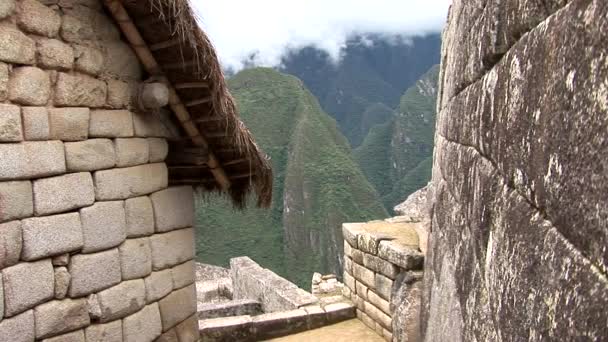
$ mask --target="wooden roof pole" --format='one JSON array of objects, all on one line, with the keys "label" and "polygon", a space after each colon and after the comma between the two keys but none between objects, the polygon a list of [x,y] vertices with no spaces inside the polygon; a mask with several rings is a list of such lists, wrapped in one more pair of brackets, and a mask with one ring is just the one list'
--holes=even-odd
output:
[{"label": "wooden roof pole", "polygon": [[[151,52],[120,0],[104,0],[104,3],[110,12],[142,64],[148,73],[157,77],[165,83],[169,89],[169,105],[180,123],[192,141],[194,145],[204,147],[208,149],[208,143],[193,121],[188,111],[174,88],[162,71],[160,66]],[[214,177],[224,191],[229,189],[232,184],[213,152],[209,150],[209,159],[207,164]]]}]

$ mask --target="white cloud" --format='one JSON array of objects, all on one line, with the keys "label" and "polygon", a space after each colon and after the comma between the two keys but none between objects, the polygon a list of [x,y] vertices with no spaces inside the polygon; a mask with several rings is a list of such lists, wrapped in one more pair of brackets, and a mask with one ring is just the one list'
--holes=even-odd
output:
[{"label": "white cloud", "polygon": [[433,32],[439,32],[443,26],[451,0],[306,0],[302,1],[268,0],[191,0],[195,6],[203,28],[210,37],[217,50],[223,65],[238,69],[242,68],[242,61],[252,54],[256,54],[256,60],[260,65],[271,66],[279,65],[281,57],[288,49],[313,45],[325,50],[336,59],[339,55],[340,49],[350,35],[361,33],[374,33],[390,35],[418,35]]}]

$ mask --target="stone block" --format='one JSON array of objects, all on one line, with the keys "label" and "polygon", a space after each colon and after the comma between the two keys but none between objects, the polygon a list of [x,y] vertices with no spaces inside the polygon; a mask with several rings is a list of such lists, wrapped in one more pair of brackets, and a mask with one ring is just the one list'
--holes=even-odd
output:
[{"label": "stone block", "polygon": [[33,212],[33,195],[31,182],[27,181],[11,181],[7,182],[0,182],[0,222],[3,222],[26,217],[32,216]]},{"label": "stone block", "polygon": [[361,223],[343,223],[342,227],[342,231],[343,235],[345,241],[350,244],[353,248],[358,249],[358,237],[363,231],[362,227],[365,224]]},{"label": "stone block", "polygon": [[362,321],[366,326],[373,330],[375,330],[375,326],[376,322],[368,315],[364,312],[359,309],[356,310],[356,315],[358,319]]},{"label": "stone block", "polygon": [[356,263],[353,263],[353,277],[367,286],[373,288],[375,288],[375,281],[374,272]]},{"label": "stone block", "polygon": [[356,281],[355,286],[356,290],[356,294],[364,300],[368,300],[368,289],[365,285],[358,281]]},{"label": "stone block", "polygon": [[193,284],[189,286],[175,291],[174,291],[159,301],[163,331],[166,331],[196,313],[196,301],[197,303],[195,285]]},{"label": "stone block", "polygon": [[[98,49],[87,46],[77,45],[74,46],[75,66],[75,70],[78,71],[95,76],[99,75],[102,72],[104,63],[104,56],[102,52]],[[115,93],[115,89],[111,89],[110,84],[108,84],[108,96]],[[70,21],[68,18],[68,25]]]},{"label": "stone block", "polygon": [[90,139],[79,142],[67,142],[64,144],[65,150],[67,170],[70,171],[92,171],[111,168],[116,165],[116,157],[114,149],[114,145],[110,139]]},{"label": "stone block", "polygon": [[63,148],[63,143],[56,141],[45,141],[43,142],[27,142],[16,144],[0,144],[0,158],[3,162],[0,165],[0,180],[7,180],[49,176],[65,172],[65,160]]},{"label": "stone block", "polygon": [[154,216],[152,204],[150,198],[146,196],[141,196],[143,197],[130,198],[125,201],[125,206],[127,230],[127,237],[132,237],[147,236],[154,233]]},{"label": "stone block", "polygon": [[112,41],[107,41],[104,43],[105,55],[104,76],[111,78],[116,78],[134,80],[140,80],[142,77],[142,68],[139,60],[129,45],[120,40],[116,40]]},{"label": "stone block", "polygon": [[349,241],[344,240],[344,244],[343,242],[344,248],[344,255],[349,256],[347,257],[352,257],[352,249],[353,249],[348,242]]},{"label": "stone block", "polygon": [[161,119],[162,113],[161,115],[150,113],[139,113],[135,112],[137,113],[133,113],[133,124],[134,128],[135,136],[140,137],[155,137],[164,138],[171,137],[171,131]]},{"label": "stone block", "polygon": [[72,69],[74,61],[74,52],[72,47],[56,39],[39,39],[37,42],[37,57],[39,65],[47,69],[54,69],[67,70]]},{"label": "stone block", "polygon": [[352,274],[352,266],[353,262],[351,258],[347,256],[345,256],[344,259],[344,271],[348,272]]},{"label": "stone block", "polygon": [[91,254],[76,254],[71,257],[68,269],[71,276],[71,281],[69,291],[69,297],[80,297],[106,289],[120,282],[121,278],[119,253],[117,249]]},{"label": "stone block", "polygon": [[55,299],[63,299],[66,297],[71,277],[66,267],[57,267],[54,269],[55,275],[54,273],[55,285]]},{"label": "stone block", "polygon": [[254,316],[263,313],[260,302],[253,300],[245,299],[233,300],[222,302],[207,301],[199,296],[197,292],[197,315],[199,319],[203,319],[223,317],[233,316],[248,315]]},{"label": "stone block", "polygon": [[380,274],[376,274],[375,281],[375,292],[379,295],[386,300],[390,301],[393,284],[393,280]]},{"label": "stone block", "polygon": [[245,341],[253,336],[253,328],[252,317],[248,315],[242,316],[226,317],[203,320],[199,322],[199,331],[202,341],[213,341],[215,342],[224,341],[228,335],[233,341]]},{"label": "stone block", "polygon": [[50,140],[50,129],[48,113],[47,109],[44,107],[22,107],[22,119],[24,139],[27,140]]},{"label": "stone block", "polygon": [[67,14],[63,16],[63,18],[60,33],[61,36],[65,41],[73,43],[79,43],[85,40],[90,40],[94,39],[95,34],[91,26],[87,24],[85,18],[79,18],[76,16]]},{"label": "stone block", "polygon": [[97,297],[101,311],[100,322],[103,323],[115,320],[116,319],[123,318],[136,312],[143,308],[145,304],[145,287],[143,279],[133,280],[125,281],[115,286],[97,293]]},{"label": "stone block", "polygon": [[375,272],[380,273],[394,280],[399,271],[399,268],[393,264],[381,258],[365,253],[363,256],[363,262],[364,266],[370,269]]},{"label": "stone block", "polygon": [[78,330],[69,333],[42,340],[42,342],[85,342],[85,337],[84,330]]},{"label": "stone block", "polygon": [[49,37],[53,37],[57,35],[61,26],[61,17],[57,12],[36,0],[22,0],[19,6],[19,10],[17,18],[17,22],[20,28],[27,32]]},{"label": "stone block", "polygon": [[104,324],[95,324],[91,325],[85,329],[85,336],[87,342],[123,342],[122,320],[117,320]]},{"label": "stone block", "polygon": [[48,117],[49,123],[49,131],[51,139],[54,139],[66,141],[78,141],[87,139],[88,137],[90,114],[90,110],[87,108],[50,108]]},{"label": "stone block", "polygon": [[[22,248],[22,225],[20,221],[12,221],[0,225],[0,270],[7,267],[17,264],[19,260]],[[3,310],[0,310],[0,320],[2,315]],[[2,303],[2,297],[0,297],[0,303]]]},{"label": "stone block", "polygon": [[24,219],[22,222],[23,238],[23,247],[22,258],[25,260],[34,260],[51,257],[57,255],[78,250],[82,248],[83,242],[81,222],[78,213],[68,213],[57,215]]},{"label": "stone block", "polygon": [[132,113],[127,110],[95,110],[91,112],[91,120],[89,130],[90,137],[108,137],[112,138],[121,137],[129,137],[133,136],[133,132]]},{"label": "stone block", "polygon": [[[94,34],[94,39],[99,43],[110,41],[120,40],[120,31],[116,24],[112,21],[111,17],[105,14],[97,8],[90,6],[85,6],[92,4],[93,0],[77,0],[80,6],[70,6],[71,8],[64,7],[64,13],[67,15],[71,15],[82,20],[82,21]],[[66,0],[62,0],[65,4]],[[97,3],[98,7],[101,4]]]},{"label": "stone block", "polygon": [[346,320],[351,319],[356,317],[356,310],[355,306],[351,303],[347,302],[343,302],[341,303],[337,303],[326,305],[324,309],[326,313],[326,317],[329,324]]},{"label": "stone block", "polygon": [[57,267],[58,266],[68,266],[70,257],[70,254],[68,253],[64,253],[66,254],[59,255],[52,258],[52,262],[53,266]]},{"label": "stone block", "polygon": [[30,263],[25,262],[3,269],[2,273],[5,299],[5,317],[10,317],[27,310],[54,297],[54,273],[50,258],[49,259],[39,261]]},{"label": "stone block", "polygon": [[153,341],[162,334],[162,325],[158,303],[154,303],[144,307],[142,310],[123,319],[123,341],[126,342]]},{"label": "stone block", "polygon": [[15,342],[33,342],[35,339],[35,324],[33,310],[30,310],[11,318],[6,318],[0,322],[0,341]]},{"label": "stone block", "polygon": [[121,262],[122,279],[126,280],[146,277],[152,272],[151,251],[149,238],[145,237],[146,238],[128,239],[119,247]]},{"label": "stone block", "polygon": [[91,174],[86,172],[76,173],[35,180],[33,184],[35,213],[37,215],[45,215],[63,212],[91,205],[95,199],[93,183]]},{"label": "stone block", "polygon": [[80,215],[82,223],[82,227],[84,244],[82,249],[83,253],[89,253],[108,249],[118,246],[124,242],[126,238],[126,221],[123,201],[110,201],[108,202],[97,202],[93,205],[80,210]]},{"label": "stone block", "polygon": [[307,330],[308,326],[308,322],[307,311],[300,309],[295,310],[283,311],[263,314],[252,317],[252,334],[258,339],[264,340],[296,333]]},{"label": "stone block", "polygon": [[388,301],[382,298],[372,291],[368,291],[368,301],[387,315],[391,316],[390,304]]},{"label": "stone block", "polygon": [[422,269],[424,261],[424,256],[422,253],[407,246],[402,245],[395,241],[381,241],[378,248],[378,256],[406,270],[415,270]]},{"label": "stone block", "polygon": [[106,83],[86,75],[72,75],[64,73],[59,73],[56,86],[54,100],[56,106],[77,107],[91,107],[95,108],[104,106],[107,94],[107,87]]},{"label": "stone block", "polygon": [[312,305],[310,306],[306,306],[302,308],[307,314],[307,326],[308,330],[315,329],[326,325],[327,323],[325,310],[318,305]]},{"label": "stone block", "polygon": [[355,278],[350,275],[352,274],[345,272],[343,275],[344,280],[343,278],[344,283],[351,291],[356,293],[355,282]]},{"label": "stone block", "polygon": [[162,334],[155,342],[179,342],[176,330],[174,329],[172,329]]},{"label": "stone block", "polygon": [[370,303],[365,301],[364,307],[364,311],[377,323],[381,323],[382,327],[388,330],[392,330],[392,321],[391,317],[382,312],[382,311]]},{"label": "stone block", "polygon": [[160,162],[164,161],[167,157],[169,148],[166,139],[162,138],[147,138],[149,146],[149,160],[151,163]]},{"label": "stone block", "polygon": [[194,228],[188,228],[174,231],[162,234],[156,234],[150,237],[152,253],[152,262],[153,270],[160,270],[177,265],[186,261],[193,259],[195,255],[195,235]]},{"label": "stone block", "polygon": [[198,322],[196,315],[192,315],[181,323],[177,325],[175,329],[177,333],[178,338],[180,342],[195,342],[199,341]]},{"label": "stone block", "polygon": [[0,101],[4,101],[8,99],[8,93],[9,73],[9,68],[7,64],[0,62]]},{"label": "stone block", "polygon": [[363,254],[364,254],[361,250],[352,248],[354,249],[351,250],[352,256],[352,260],[356,263],[361,264],[359,265],[363,264]]},{"label": "stone block", "polygon": [[5,0],[0,3],[0,19],[3,19],[11,15],[15,9],[15,0]]},{"label": "stone block", "polygon": [[173,280],[172,276],[171,269],[167,269],[160,271],[156,272],[152,272],[149,276],[144,279],[145,283],[146,291],[146,302],[149,303],[156,301],[164,297],[168,294],[173,290]]},{"label": "stone block", "polygon": [[150,197],[154,208],[155,224],[155,228],[156,232],[164,232],[186,227],[190,227],[194,225],[194,194],[191,186],[180,186],[166,189],[153,193]]},{"label": "stone block", "polygon": [[110,200],[123,199],[145,195],[162,189],[168,187],[168,171],[165,163],[158,163],[154,164],[148,164],[125,168],[98,171],[94,174],[96,197],[97,200]]},{"label": "stone block", "polygon": [[0,142],[18,142],[23,140],[23,132],[21,120],[21,111],[19,106],[6,104],[0,104]]},{"label": "stone block", "polygon": [[394,341],[393,340],[393,334],[388,330],[384,329],[383,332],[382,336],[384,337],[385,341],[390,342]]},{"label": "stone block", "polygon": [[377,232],[365,232],[357,235],[358,241],[358,249],[366,253],[377,255],[378,253],[378,246],[382,241],[394,239],[388,234]]},{"label": "stone block", "polygon": [[90,319],[87,307],[86,299],[65,299],[51,301],[38,306],[34,310],[36,333],[36,338],[39,339],[58,335],[67,332],[83,328],[90,325]]},{"label": "stone block", "polygon": [[117,165],[119,167],[125,167],[138,165],[147,163],[149,159],[149,148],[148,141],[143,138],[119,138],[114,140],[114,144],[116,153]]},{"label": "stone block", "polygon": [[0,60],[9,63],[31,65],[35,63],[35,41],[18,30],[9,26],[0,26],[0,46],[4,47],[0,51]]},{"label": "stone block", "polygon": [[107,105],[114,109],[124,109],[129,107],[131,99],[131,86],[126,82],[118,80],[108,80],[108,86]]},{"label": "stone block", "polygon": [[184,263],[176,266],[171,269],[171,273],[173,281],[173,288],[178,289],[189,285],[195,283],[195,264],[193,260]]},{"label": "stone block", "polygon": [[51,91],[51,81],[48,73],[41,69],[34,67],[25,66],[23,67],[14,68],[11,74],[9,84],[9,98],[12,102],[24,105],[42,106],[47,104]]}]

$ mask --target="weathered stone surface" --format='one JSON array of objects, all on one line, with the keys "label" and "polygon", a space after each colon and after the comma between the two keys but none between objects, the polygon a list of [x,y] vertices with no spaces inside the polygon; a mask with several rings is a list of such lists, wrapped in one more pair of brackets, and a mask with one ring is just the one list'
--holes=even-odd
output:
[{"label": "weathered stone surface", "polygon": [[[383,312],[388,315],[391,316],[391,314],[390,303],[386,300],[377,295],[374,291],[369,291],[368,296],[368,301],[372,304],[378,308]],[[417,294],[420,295],[420,293]],[[394,297],[393,300],[395,300]]]},{"label": "weathered stone surface", "polygon": [[66,159],[66,163],[68,171],[93,171],[102,169],[113,168],[116,164],[116,157],[114,149],[114,145],[110,139],[91,139],[80,142],[68,142],[64,143]]},{"label": "weathered stone surface", "polygon": [[147,140],[142,138],[127,138],[129,139],[119,138],[114,140],[117,162],[117,167],[125,167],[138,165],[147,163],[149,159],[149,146]]},{"label": "weathered stone surface", "polygon": [[355,292],[355,278],[349,273],[345,272],[343,276],[344,280],[343,278],[344,283],[351,291]]},{"label": "weathered stone surface", "polygon": [[[2,269],[16,264],[19,260],[22,248],[22,238],[21,221],[12,221],[0,225],[0,270]],[[3,310],[0,310],[0,319],[2,315]],[[2,302],[2,297],[0,297],[0,302]]]},{"label": "weathered stone surface", "polygon": [[375,288],[375,281],[374,272],[356,263],[353,263],[353,274],[354,278],[363,283],[367,286],[370,287]]},{"label": "weathered stone surface", "polygon": [[[392,318],[393,319],[392,328],[393,335],[396,339],[406,341],[418,341],[421,339],[420,332],[420,305],[422,294],[423,283],[421,278],[405,273],[402,273],[395,282],[392,297],[390,303],[390,309],[393,313]],[[383,307],[376,305],[381,309]]]},{"label": "weathered stone surface", "polygon": [[177,334],[175,329],[172,329],[162,334],[155,342],[179,342]]},{"label": "weathered stone surface", "polygon": [[177,265],[186,261],[193,259],[195,254],[195,235],[194,228],[188,228],[161,234],[156,234],[150,237],[150,240],[152,252],[152,262],[153,270],[159,270]]},{"label": "weathered stone surface", "polygon": [[53,266],[66,266],[69,264],[70,254],[68,253],[64,253],[66,254],[59,255],[52,258],[52,262]]},{"label": "weathered stone surface", "polygon": [[2,26],[0,29],[0,46],[4,46],[0,51],[0,60],[11,63],[30,65],[35,63],[35,42],[20,31],[14,28],[7,26]]},{"label": "weathered stone surface", "polygon": [[94,173],[96,196],[96,200],[108,200],[123,199],[145,195],[167,187],[168,183],[168,171],[165,163],[157,163],[117,169],[98,171]]},{"label": "weathered stone surface", "polygon": [[154,233],[154,216],[152,204],[150,198],[146,196],[141,196],[143,197],[130,198],[125,201],[125,206],[127,230],[127,237],[132,237],[147,236]]},{"label": "weathered stone surface", "polygon": [[22,258],[25,260],[34,260],[53,256],[82,249],[83,242],[81,222],[78,213],[63,214],[43,217],[25,219],[22,221],[23,239],[23,247]]},{"label": "weathered stone surface", "polygon": [[85,299],[71,300],[73,299],[66,299],[62,300],[56,300],[45,303],[36,307],[34,311],[36,331],[36,338],[41,339],[47,337],[54,336],[88,326],[90,324],[90,320]]},{"label": "weathered stone surface", "polygon": [[91,325],[85,329],[85,336],[87,342],[123,342],[122,320],[117,320],[104,324],[95,324]]},{"label": "weathered stone surface", "polygon": [[4,161],[0,165],[0,180],[6,180],[41,177],[50,176],[57,174],[64,173],[66,170],[63,144],[58,141],[43,141],[39,142],[25,142],[17,144],[0,144],[0,160]]},{"label": "weathered stone surface", "polygon": [[62,335],[49,338],[42,340],[42,342],[85,342],[85,337],[84,330],[79,330],[73,332],[67,333]]},{"label": "weathered stone surface", "polygon": [[149,160],[151,163],[160,162],[164,161],[168,154],[168,144],[166,139],[160,138],[147,138],[149,146]]},{"label": "weathered stone surface", "polygon": [[307,314],[305,310],[299,309],[295,310],[267,313],[252,317],[252,332],[256,339],[269,339],[303,331],[307,329]]},{"label": "weathered stone surface", "polygon": [[203,341],[222,341],[227,335],[234,340],[245,340],[253,335],[252,326],[252,320],[251,316],[247,315],[243,316],[227,317],[202,320],[199,324],[199,328],[200,336]]},{"label": "weathered stone surface", "polygon": [[22,119],[24,139],[27,140],[50,140],[50,129],[48,112],[46,108],[42,107],[22,107]]},{"label": "weathered stone surface", "polygon": [[377,323],[381,324],[383,328],[390,330],[392,329],[392,321],[391,317],[382,312],[382,311],[370,303],[366,301],[364,305],[364,310],[367,315],[373,320]]},{"label": "weathered stone surface", "polygon": [[91,107],[95,108],[104,106],[107,94],[107,87],[106,83],[86,75],[72,75],[65,73],[59,73],[57,80],[54,97],[55,105],[59,106],[76,107]]},{"label": "weathered stone surface", "polygon": [[48,117],[50,138],[65,141],[77,141],[87,139],[90,115],[90,112],[88,108],[53,108],[49,110]]},{"label": "weathered stone surface", "polygon": [[21,120],[21,111],[19,106],[3,104],[0,104],[0,142],[18,142],[23,140],[23,132]]},{"label": "weathered stone surface", "polygon": [[76,254],[70,258],[70,263],[68,268],[71,275],[71,280],[69,292],[69,297],[81,297],[110,287],[120,282],[121,280],[119,251],[116,249],[92,254]]},{"label": "weathered stone surface", "polygon": [[64,15],[62,19],[62,23],[60,31],[60,34],[63,39],[68,42],[79,43],[85,40],[91,40],[94,36],[94,32],[90,25],[87,25],[86,20],[72,15]]},{"label": "weathered stone surface", "polygon": [[365,285],[358,281],[356,281],[355,284],[356,294],[364,300],[368,300],[368,292],[369,290]]},{"label": "weathered stone surface", "polygon": [[100,322],[105,323],[117,319],[125,317],[142,309],[145,304],[145,287],[143,279],[133,280],[125,281],[115,286],[97,293],[97,297],[101,310]]},{"label": "weathered stone surface", "polygon": [[169,91],[167,85],[163,83],[159,82],[151,82],[147,83],[143,83],[140,88],[138,96],[139,104],[146,110],[151,110],[158,109],[167,105],[169,101]]},{"label": "weathered stone surface", "polygon": [[[63,9],[66,15],[73,16],[81,20],[86,29],[94,34],[93,39],[99,42],[120,40],[120,33],[119,29],[112,20],[111,17],[105,14],[97,8],[90,6],[92,1],[90,0],[79,0],[80,4],[74,4],[68,8],[65,5]],[[61,0],[65,3],[67,0]],[[83,4],[83,1],[88,2]]]},{"label": "weathered stone surface", "polygon": [[89,133],[91,137],[108,137],[112,138],[119,137],[129,137],[133,136],[133,132],[132,113],[127,110],[96,110],[91,112],[90,130]]},{"label": "weathered stone surface", "polygon": [[54,269],[55,275],[54,273],[55,283],[55,299],[63,299],[66,297],[71,277],[66,267],[57,267]]},{"label": "weathered stone surface", "polygon": [[361,223],[344,223],[342,226],[342,230],[343,236],[346,242],[350,244],[353,248],[358,249],[358,235],[363,231],[362,228],[363,224]]},{"label": "weathered stone surface", "polygon": [[253,316],[263,313],[260,302],[253,300],[247,299],[231,300],[226,302],[214,303],[204,303],[201,298],[197,296],[198,301],[197,308],[197,315],[199,319],[203,319],[225,317],[234,316],[249,315]]},{"label": "weathered stone surface", "polygon": [[342,302],[344,303],[337,303],[326,305],[324,308],[326,314],[327,322],[332,323],[343,321],[349,319],[356,318],[356,307],[351,303]]},{"label": "weathered stone surface", "polygon": [[125,280],[147,277],[152,272],[151,251],[149,238],[145,238],[131,239],[127,239],[119,248],[121,263],[122,279]]},{"label": "weathered stone surface", "polygon": [[160,271],[156,272],[152,272],[149,276],[145,278],[146,298],[146,303],[150,303],[158,300],[170,293],[173,289],[173,280],[171,272],[171,269],[167,269]]},{"label": "weathered stone surface", "polygon": [[390,240],[394,238],[389,234],[374,232],[367,232],[362,233],[357,236],[358,240],[357,244],[359,249],[363,252],[368,253],[375,255],[378,253],[378,247],[380,243],[385,240]]},{"label": "weathered stone surface", "polygon": [[186,227],[190,227],[194,225],[194,194],[191,186],[181,186],[177,187],[173,187],[154,193],[150,196],[154,208],[155,224],[155,228],[156,232],[164,232]]},{"label": "weathered stone surface", "polygon": [[[363,263],[365,267],[375,272],[380,273],[392,279],[393,279],[398,275],[399,268],[392,263],[370,254],[365,253],[363,259]],[[422,265],[422,259],[419,264]]]},{"label": "weathered stone surface", "polygon": [[12,14],[15,9],[15,1],[13,0],[4,0],[0,5],[0,19],[3,19],[7,17]]},{"label": "weathered stone surface", "polygon": [[195,264],[193,260],[184,263],[176,266],[171,269],[171,273],[173,281],[173,288],[178,289],[194,283],[195,279]]},{"label": "weathered stone surface", "polygon": [[[383,259],[404,269],[411,270],[421,269],[424,261],[424,256],[418,251],[406,246],[404,246],[394,241],[381,241],[378,248],[378,256]],[[385,273],[386,276],[390,275]]]},{"label": "weathered stone surface", "polygon": [[196,293],[195,284],[190,285],[190,286],[174,291],[170,294],[159,301],[163,330],[166,331],[196,313]]},{"label": "weathered stone surface", "polygon": [[37,34],[48,37],[53,37],[58,34],[61,23],[61,17],[57,12],[35,0],[21,0],[19,6],[19,10],[17,18],[17,22],[20,28],[21,28],[27,32]]},{"label": "weathered stone surface", "polygon": [[20,313],[54,297],[54,273],[50,258],[48,259],[39,261],[30,263],[22,263],[3,269],[2,272],[4,291],[4,297],[5,317],[10,317]]},{"label": "weathered stone surface", "polygon": [[418,190],[409,196],[405,201],[394,207],[394,210],[397,214],[409,217],[410,218],[415,221],[420,221],[429,217],[429,211],[427,205],[427,195],[431,184],[427,184],[426,186]]},{"label": "weathered stone surface", "polygon": [[21,342],[33,342],[35,339],[35,324],[33,310],[30,310],[19,315],[10,318],[6,318],[0,322],[0,341]]},{"label": "weathered stone surface", "polygon": [[111,108],[116,109],[123,109],[128,107],[130,103],[131,99],[131,86],[126,82],[118,80],[108,80],[108,88],[107,103]]},{"label": "weathered stone surface", "polygon": [[82,172],[42,179],[35,180],[33,183],[35,214],[38,215],[45,215],[67,211],[79,208],[93,204],[95,199],[93,183],[90,173]]},{"label": "weathered stone surface", "polygon": [[85,253],[95,252],[108,249],[119,245],[125,241],[126,237],[126,221],[123,201],[110,201],[108,202],[97,202],[91,206],[80,210],[80,215],[82,223],[82,227],[84,244],[82,250]]},{"label": "weathered stone surface", "polygon": [[142,70],[139,60],[129,45],[119,40],[109,41],[105,43],[105,58],[104,75],[114,78],[140,80],[142,76]]},{"label": "weathered stone surface", "polygon": [[178,338],[180,342],[195,342],[199,341],[198,322],[196,315],[192,315],[181,323],[177,325],[175,329],[177,333]]},{"label": "weathered stone surface", "polygon": [[386,300],[390,300],[391,298],[392,289],[393,285],[393,280],[384,276],[380,274],[376,274],[375,279],[375,292],[380,295],[380,296]]},{"label": "weathered stone surface", "polygon": [[368,315],[360,309],[357,309],[356,311],[356,315],[359,320],[360,320],[367,326],[371,329],[375,329],[375,326],[376,322]]},{"label": "weathered stone surface", "polygon": [[[75,70],[94,76],[100,74],[103,69],[104,61],[104,57],[102,52],[98,49],[87,46],[75,45],[74,48],[75,66]],[[108,87],[108,97],[110,97],[110,94],[115,94],[115,88],[111,87],[109,82]],[[64,24],[67,20],[68,26],[74,20],[66,18]]]},{"label": "weathered stone surface", "polygon": [[165,118],[168,116],[161,111],[160,114],[156,113],[133,113],[133,121],[135,136],[140,137],[156,137],[165,138],[170,137],[174,135],[171,130],[169,121],[165,120],[161,120],[161,118]]},{"label": "weathered stone surface", "polygon": [[9,73],[9,68],[7,64],[5,63],[0,62],[0,101],[4,101],[8,99],[8,93]]},{"label": "weathered stone surface", "polygon": [[14,68],[9,81],[9,97],[12,102],[24,105],[31,105],[35,106],[46,105],[49,99],[51,88],[51,83],[49,75],[44,70],[34,67],[25,66],[25,67]]},{"label": "weathered stone surface", "polygon": [[0,222],[3,222],[30,216],[33,214],[33,195],[31,182],[27,181],[13,181],[11,182],[0,182]]},{"label": "weathered stone surface", "polygon": [[74,53],[72,47],[58,40],[54,39],[41,39],[37,41],[37,57],[39,65],[47,69],[59,69],[64,70],[72,68],[74,61]]},{"label": "weathered stone surface", "polygon": [[158,303],[154,303],[144,307],[143,309],[136,313],[123,319],[123,341],[127,342],[152,341],[161,335],[162,331],[162,325]]}]

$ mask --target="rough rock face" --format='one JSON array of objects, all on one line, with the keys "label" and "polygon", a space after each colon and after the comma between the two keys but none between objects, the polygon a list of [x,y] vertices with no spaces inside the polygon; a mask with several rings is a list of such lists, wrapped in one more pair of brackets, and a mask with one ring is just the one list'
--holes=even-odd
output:
[{"label": "rough rock face", "polygon": [[427,194],[431,184],[426,184],[428,185],[420,189],[409,196],[405,201],[394,207],[394,211],[398,214],[404,216],[408,216],[415,220],[420,220],[424,219],[427,215]]},{"label": "rough rock face", "polygon": [[608,187],[608,3],[603,0],[567,0],[474,1],[454,0],[444,35],[440,96],[433,173],[430,244],[426,259],[421,326],[425,341],[505,341],[601,340],[608,336],[608,211],[606,203]]}]

